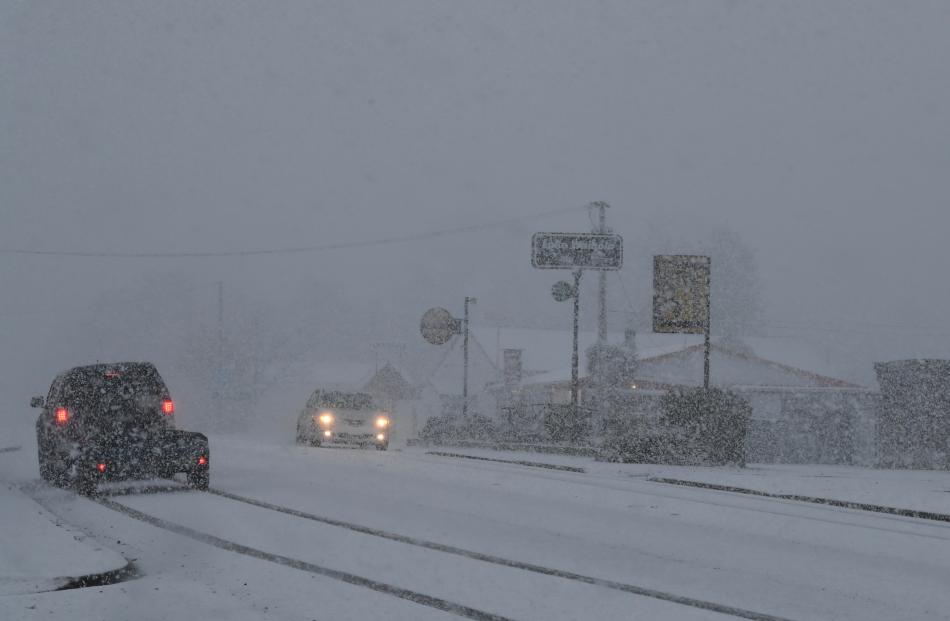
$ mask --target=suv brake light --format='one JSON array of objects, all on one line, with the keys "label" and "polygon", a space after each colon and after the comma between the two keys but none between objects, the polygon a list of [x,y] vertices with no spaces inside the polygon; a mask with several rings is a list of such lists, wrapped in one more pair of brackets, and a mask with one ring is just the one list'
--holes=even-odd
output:
[{"label": "suv brake light", "polygon": [[68,423],[69,419],[69,414],[68,410],[64,407],[60,407],[55,409],[55,422],[59,425],[64,425]]},{"label": "suv brake light", "polygon": [[165,399],[162,403],[162,412],[166,415],[170,415],[174,413],[175,409],[174,402],[170,399]]}]

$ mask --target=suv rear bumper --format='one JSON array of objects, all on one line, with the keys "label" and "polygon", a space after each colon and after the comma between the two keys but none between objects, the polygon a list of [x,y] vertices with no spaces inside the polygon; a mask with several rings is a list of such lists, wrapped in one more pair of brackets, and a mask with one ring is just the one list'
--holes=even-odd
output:
[{"label": "suv rear bumper", "polygon": [[78,459],[74,462],[85,477],[104,479],[142,478],[153,476],[170,476],[178,472],[191,473],[209,469],[210,455],[207,437],[200,433],[170,430],[161,436],[138,442],[103,444],[91,443],[81,447]]}]

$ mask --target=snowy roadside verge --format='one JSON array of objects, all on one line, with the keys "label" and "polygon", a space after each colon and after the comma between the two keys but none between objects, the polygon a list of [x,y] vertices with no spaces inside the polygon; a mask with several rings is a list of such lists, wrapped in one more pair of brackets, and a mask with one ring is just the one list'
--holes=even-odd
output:
[{"label": "snowy roadside verge", "polygon": [[796,494],[775,493],[732,486],[658,477],[647,479],[652,482],[743,494],[778,499],[812,503],[900,516],[946,522],[950,522],[950,514],[891,507],[879,505]]},{"label": "snowy roadside verge", "polygon": [[120,580],[133,572],[130,563],[118,553],[105,549],[58,524],[56,518],[23,492],[8,483],[0,482],[0,523],[5,527],[0,530],[0,596],[30,593],[103,584]]},{"label": "snowy roadside verge", "polygon": [[[516,462],[526,460],[542,461],[552,465],[584,469],[588,476],[599,478],[636,479],[670,487],[673,480],[680,486],[705,487],[713,491],[742,493],[815,503],[869,511],[885,512],[901,516],[932,519],[950,515],[950,472],[926,470],[888,470],[836,465],[750,464],[746,468],[728,467],[674,466],[651,464],[626,464],[595,461],[591,458],[561,455],[546,455],[542,458],[536,453],[458,447],[453,452],[464,456]],[[412,447],[409,451],[425,451],[420,447]]]}]

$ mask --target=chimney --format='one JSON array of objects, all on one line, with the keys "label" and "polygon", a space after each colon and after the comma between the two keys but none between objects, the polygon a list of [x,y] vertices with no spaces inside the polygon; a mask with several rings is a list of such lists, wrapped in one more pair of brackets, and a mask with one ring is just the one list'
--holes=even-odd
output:
[{"label": "chimney", "polygon": [[636,331],[632,326],[628,326],[624,332],[624,345],[628,348],[635,349]]},{"label": "chimney", "polygon": [[503,349],[503,377],[505,386],[513,386],[519,384],[522,378],[522,349]]}]

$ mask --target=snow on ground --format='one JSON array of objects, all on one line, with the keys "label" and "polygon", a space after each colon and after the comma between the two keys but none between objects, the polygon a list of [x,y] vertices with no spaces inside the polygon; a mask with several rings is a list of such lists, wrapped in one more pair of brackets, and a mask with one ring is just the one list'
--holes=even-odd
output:
[{"label": "snow on ground", "polygon": [[889,470],[833,465],[751,464],[744,468],[676,466],[649,464],[622,464],[599,462],[592,458],[514,451],[498,451],[483,449],[428,447],[409,447],[407,451],[423,454],[432,451],[442,451],[494,459],[538,462],[582,468],[592,476],[603,477],[652,479],[665,478],[730,486],[777,494],[793,494],[922,511],[950,514],[950,472],[930,470]]},{"label": "snow on ground", "polygon": [[[446,619],[458,616],[328,576],[273,562],[275,555],[433,597],[511,619],[727,619],[728,615],[564,577],[524,570],[528,564],[795,620],[950,619],[950,528],[945,524],[788,501],[677,487],[647,481],[648,476],[715,476],[732,485],[740,482],[728,477],[754,477],[764,485],[839,485],[836,490],[890,489],[918,481],[921,494],[944,473],[898,473],[810,467],[755,467],[748,469],[684,469],[599,463],[583,458],[463,450],[471,454],[580,465],[588,472],[576,473],[428,455],[423,447],[387,451],[309,448],[292,445],[291,429],[285,441],[245,436],[212,436],[212,488],[335,520],[381,530],[373,534],[239,502],[233,498],[189,491],[115,496],[112,501],[188,530],[169,531],[36,481],[34,448],[0,456],[0,474],[14,484],[26,485],[60,519],[135,562],[140,576],[108,587],[0,597],[0,619],[175,619],[185,617],[215,619]],[[242,546],[243,554],[210,545],[207,535]],[[886,497],[867,492],[868,499],[885,505]],[[246,554],[249,548],[262,552],[259,559]],[[517,566],[499,564],[498,559],[515,561]]]},{"label": "snow on ground", "polygon": [[126,566],[127,562],[121,555],[71,530],[30,498],[11,485],[0,481],[0,595],[46,591],[60,588],[75,578],[118,570]]}]

